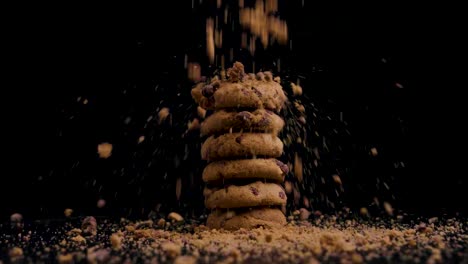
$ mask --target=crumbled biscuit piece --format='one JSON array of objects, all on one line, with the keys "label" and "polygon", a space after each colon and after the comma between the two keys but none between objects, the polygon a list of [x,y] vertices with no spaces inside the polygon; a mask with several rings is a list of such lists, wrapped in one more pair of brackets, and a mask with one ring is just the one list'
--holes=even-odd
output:
[{"label": "crumbled biscuit piece", "polygon": [[97,151],[99,155],[99,157],[105,159],[109,158],[112,154],[113,145],[109,143],[102,143],[98,145],[98,149]]}]

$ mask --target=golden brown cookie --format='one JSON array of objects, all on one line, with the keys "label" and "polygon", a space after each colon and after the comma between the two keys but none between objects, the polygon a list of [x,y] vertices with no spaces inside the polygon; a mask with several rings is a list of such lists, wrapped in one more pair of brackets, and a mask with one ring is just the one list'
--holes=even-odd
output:
[{"label": "golden brown cookie", "polygon": [[213,184],[222,184],[224,180],[230,181],[228,180],[259,179],[282,183],[286,174],[287,174],[289,170],[287,165],[276,159],[240,159],[242,160],[219,161],[213,162],[207,165],[204,170],[202,176],[204,181]]},{"label": "golden brown cookie", "polygon": [[207,139],[202,146],[201,151],[201,155],[202,159],[212,161],[224,159],[235,159],[255,157],[278,157],[282,155],[283,149],[283,143],[279,138],[271,134],[259,133],[231,133],[218,136],[219,137],[212,136]]},{"label": "golden brown cookie", "polygon": [[221,208],[229,208],[252,207],[278,205],[285,205],[287,198],[284,190],[280,185],[273,183],[265,183],[259,181],[242,186],[230,185],[223,188],[205,188],[203,193],[205,197],[205,206],[210,209]]},{"label": "golden brown cookie", "polygon": [[268,228],[277,228],[286,225],[287,221],[283,213],[278,208],[252,208],[244,210],[215,210],[209,215],[206,224],[208,228],[215,229],[237,230],[241,228],[250,229],[261,227]]},{"label": "golden brown cookie", "polygon": [[220,134],[231,132],[237,132],[241,131],[248,132],[260,132],[271,133],[276,135],[281,131],[284,126],[284,122],[279,116],[268,110],[258,109],[252,112],[246,111],[237,112],[233,111],[227,111],[223,110],[217,111],[208,117],[201,125],[201,135],[203,136],[207,135]]},{"label": "golden brown cookie", "polygon": [[274,80],[271,72],[260,72],[256,74],[245,74],[242,63],[236,62],[232,68],[228,69],[228,80],[220,80],[217,77],[212,79],[210,83],[202,84],[197,84],[192,90],[192,98],[204,108],[212,110],[216,110],[228,108],[235,109],[243,108],[256,109],[263,108],[279,112],[285,104],[287,98],[280,84]]}]

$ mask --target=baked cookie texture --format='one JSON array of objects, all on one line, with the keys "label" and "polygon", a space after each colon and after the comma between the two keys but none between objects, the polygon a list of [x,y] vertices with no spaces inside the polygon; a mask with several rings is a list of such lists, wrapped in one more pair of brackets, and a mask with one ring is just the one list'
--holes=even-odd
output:
[{"label": "baked cookie texture", "polygon": [[279,112],[283,108],[287,98],[280,84],[274,80],[271,72],[260,72],[256,74],[246,74],[244,71],[244,66],[237,61],[232,68],[228,69],[227,76],[227,80],[220,80],[217,78],[213,78],[210,83],[201,83],[196,85],[191,91],[193,99],[202,107],[210,110],[231,109],[247,108],[252,109],[266,109]]},{"label": "baked cookie texture", "polygon": [[282,211],[277,208],[286,206],[287,197],[281,184],[289,170],[287,165],[276,159],[282,155],[283,149],[283,143],[278,137],[279,132],[283,129],[285,122],[278,114],[285,104],[287,98],[283,91],[278,79],[273,79],[271,72],[260,72],[256,74],[246,74],[241,63],[236,62],[233,67],[227,70],[227,74],[212,78],[208,83],[199,83],[191,91],[192,96],[202,109],[215,111],[203,121],[200,127],[201,137],[208,137],[201,147],[201,158],[208,161],[202,177],[206,185],[203,193],[205,197],[205,206],[213,210],[207,220],[207,228],[235,230],[242,228],[250,229],[260,227],[279,227],[286,224],[286,219]]},{"label": "baked cookie texture", "polygon": [[218,136],[212,136],[207,139],[202,146],[201,151],[201,156],[203,160],[214,161],[216,160],[227,159],[262,157],[281,157],[283,150],[283,143],[279,138],[271,134],[260,133],[231,133]]},{"label": "baked cookie texture", "polygon": [[223,110],[217,111],[208,117],[201,125],[201,136],[207,136],[233,132],[254,132],[271,133],[277,136],[284,126],[284,122],[281,117],[269,110],[262,109],[258,109],[253,111],[239,111],[241,112]]},{"label": "baked cookie texture", "polygon": [[268,228],[278,228],[287,224],[286,218],[280,209],[275,208],[253,208],[239,211],[235,210],[216,210],[209,215],[207,221],[207,227],[214,229],[236,230],[241,228],[250,229],[261,227]]},{"label": "baked cookie texture", "polygon": [[208,164],[203,171],[203,181],[212,184],[222,184],[226,181],[233,180],[258,179],[273,182],[282,183],[286,174],[290,171],[287,165],[276,159],[262,159],[245,159],[225,161],[216,161]]},{"label": "baked cookie texture", "polygon": [[287,198],[284,190],[280,185],[272,183],[264,183],[259,181],[242,186],[232,185],[227,186],[224,188],[204,188],[205,206],[210,209],[221,208],[234,208],[251,207],[266,206],[279,205],[277,206],[285,205]]}]

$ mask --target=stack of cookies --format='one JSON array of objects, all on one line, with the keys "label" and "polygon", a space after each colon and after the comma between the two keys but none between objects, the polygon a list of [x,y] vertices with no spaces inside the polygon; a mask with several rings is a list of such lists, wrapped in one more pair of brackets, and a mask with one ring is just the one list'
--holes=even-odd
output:
[{"label": "stack of cookies", "polygon": [[204,192],[205,200],[205,206],[213,212],[208,216],[207,225],[210,228],[237,229],[241,228],[270,227],[280,226],[286,223],[285,217],[280,208],[286,204],[286,194],[281,185],[288,170],[288,166],[277,160],[283,153],[283,143],[278,137],[278,133],[283,129],[284,121],[274,112],[279,112],[287,99],[280,84],[274,80],[270,72],[261,72],[257,74],[245,74],[244,67],[241,63],[236,62],[227,72],[227,79],[214,78],[209,84],[200,84],[192,89],[192,96],[203,108],[215,111],[201,124],[201,135],[208,137],[202,146],[201,157],[209,162],[203,173],[203,179],[206,184]]}]

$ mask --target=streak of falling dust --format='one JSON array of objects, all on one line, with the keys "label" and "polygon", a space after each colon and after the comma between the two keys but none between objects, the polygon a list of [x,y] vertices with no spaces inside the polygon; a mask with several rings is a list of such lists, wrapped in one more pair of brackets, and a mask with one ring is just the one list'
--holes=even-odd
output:
[{"label": "streak of falling dust", "polygon": [[239,7],[242,8],[244,7],[244,0],[239,0]]},{"label": "streak of falling dust", "polygon": [[222,2],[222,0],[217,0],[217,8],[221,8]]},{"label": "streak of falling dust", "polygon": [[242,33],[241,40],[241,47],[245,49],[248,47],[248,43],[247,42],[248,38],[247,33]]},{"label": "streak of falling dust", "polygon": [[182,187],[182,182],[180,177],[179,177],[176,182],[176,194],[177,200],[181,200],[180,199]]},{"label": "streak of falling dust", "polygon": [[215,47],[220,48],[222,47],[222,31],[220,30],[215,30],[214,36],[215,42]]},{"label": "streak of falling dust", "polygon": [[390,203],[386,202],[385,201],[383,205],[385,210],[388,215],[392,216],[393,214],[393,208]]},{"label": "streak of falling dust", "polygon": [[184,68],[187,69],[188,63],[188,56],[189,55],[185,54],[184,61]]},{"label": "streak of falling dust", "polygon": [[291,193],[293,189],[292,183],[289,181],[285,181],[284,186],[285,184],[285,191],[287,194],[291,194]]},{"label": "streak of falling dust", "polygon": [[310,202],[308,198],[304,196],[303,199],[303,203],[306,208],[310,208]]},{"label": "streak of falling dust", "polygon": [[281,61],[279,58],[277,61],[277,71],[280,72],[281,72]]},{"label": "streak of falling dust", "polygon": [[289,44],[289,49],[292,50],[292,40],[290,40],[289,42],[290,46]]},{"label": "streak of falling dust", "polygon": [[195,0],[192,0],[192,9],[194,9]]},{"label": "streak of falling dust", "polygon": [[225,68],[225,57],[223,54],[221,57],[221,69],[224,70]]},{"label": "streak of falling dust", "polygon": [[265,6],[265,10],[267,14],[271,12],[277,12],[278,10],[278,1],[276,0],[266,0]]},{"label": "streak of falling dust", "polygon": [[252,36],[250,39],[249,48],[251,55],[254,56],[256,47],[255,48],[256,43],[255,38]]},{"label": "streak of falling dust", "polygon": [[383,182],[384,187],[388,190],[390,190],[389,185],[388,187],[387,183]]},{"label": "streak of falling dust", "polygon": [[228,11],[227,6],[224,11],[224,24],[226,25],[228,21]]},{"label": "streak of falling dust", "polygon": [[299,205],[301,197],[301,194],[297,185],[297,183],[293,189],[294,203],[295,205]]},{"label": "streak of falling dust", "polygon": [[373,197],[375,198],[373,199],[375,204],[378,206],[380,206],[380,203],[377,197]]},{"label": "streak of falling dust", "polygon": [[295,175],[299,182],[302,182],[303,178],[303,166],[301,158],[296,151],[295,155],[294,166],[294,171]]},{"label": "streak of falling dust", "polygon": [[206,34],[207,50],[207,54],[210,61],[210,63],[214,63],[215,57],[215,51],[213,23],[213,19],[209,18],[206,22]]}]

